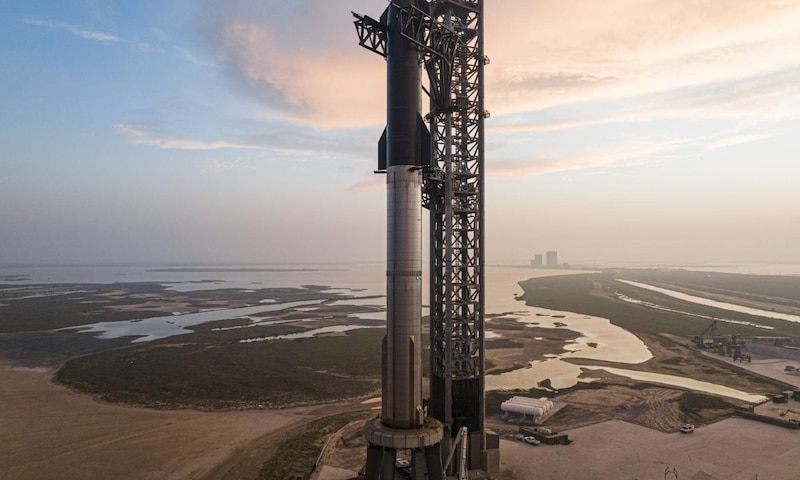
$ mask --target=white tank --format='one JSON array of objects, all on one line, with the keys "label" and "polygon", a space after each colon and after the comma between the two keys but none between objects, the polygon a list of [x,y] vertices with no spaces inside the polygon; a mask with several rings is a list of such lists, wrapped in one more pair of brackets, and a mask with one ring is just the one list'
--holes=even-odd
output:
[{"label": "white tank", "polygon": [[515,413],[528,415],[532,415],[537,417],[541,417],[544,413],[543,409],[541,407],[529,405],[524,405],[507,401],[502,403],[501,404],[501,410],[505,412]]}]

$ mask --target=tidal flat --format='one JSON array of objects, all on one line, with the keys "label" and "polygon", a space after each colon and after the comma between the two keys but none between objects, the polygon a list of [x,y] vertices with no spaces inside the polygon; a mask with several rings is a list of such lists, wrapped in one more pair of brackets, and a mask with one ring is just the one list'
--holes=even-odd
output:
[{"label": "tidal flat", "polygon": [[[162,412],[202,411],[212,416],[236,409],[255,413],[310,412],[298,426],[335,410],[370,412],[362,400],[378,394],[380,383],[380,342],[385,316],[381,267],[343,272],[348,281],[318,282],[317,275],[330,279],[338,272],[291,269],[285,271],[221,270],[158,273],[191,275],[191,283],[175,284],[157,282],[46,284],[8,282],[0,290],[0,362],[23,376],[52,378],[49,388],[62,395]],[[736,400],[692,391],[688,387],[660,385],[611,373],[632,370],[701,380],[750,393],[772,394],[786,387],[716,359],[698,355],[679,341],[701,333],[715,316],[728,316],[744,323],[722,325],[725,334],[764,335],[765,329],[749,326],[745,322],[771,327],[769,335],[798,336],[800,325],[688,303],[618,281],[624,279],[707,295],[724,295],[726,301],[760,302],[759,309],[772,302],[792,310],[798,300],[790,295],[763,297],[762,278],[752,288],[744,277],[723,285],[700,282],[708,274],[668,277],[657,272],[619,270],[583,271],[492,267],[487,277],[487,382],[512,372],[536,372],[537,380],[487,394],[488,423],[502,434],[517,427],[503,419],[498,404],[509,395],[547,396],[571,404],[549,421],[564,431],[616,418],[671,433],[687,418],[700,425],[730,416]],[[104,338],[95,325],[116,323],[144,329],[118,338]],[[157,338],[147,337],[149,319],[180,329],[180,334]],[[559,379],[546,369],[557,362],[568,367],[571,387],[559,388]],[[243,460],[233,452],[221,463],[200,468],[208,474]],[[220,317],[199,323],[179,321],[204,312],[223,312]],[[271,277],[260,280],[258,275],[291,275],[282,287]],[[217,274],[237,276],[239,283],[216,279]],[[262,458],[248,460],[257,471],[269,453]],[[275,426],[264,425],[263,435],[277,435]],[[103,448],[130,448],[129,442]],[[631,358],[632,344],[643,351]],[[281,440],[273,436],[270,444],[277,448]],[[627,302],[622,297],[637,299],[639,304]]]}]

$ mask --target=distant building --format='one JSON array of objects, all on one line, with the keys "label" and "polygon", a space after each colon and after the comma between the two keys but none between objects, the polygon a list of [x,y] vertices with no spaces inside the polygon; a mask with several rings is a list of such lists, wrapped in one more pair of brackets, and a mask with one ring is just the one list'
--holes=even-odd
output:
[{"label": "distant building", "polygon": [[558,256],[557,251],[547,251],[546,254],[546,265],[550,266],[554,266],[558,265]]},{"label": "distant building", "polygon": [[531,260],[531,266],[537,267],[538,266],[542,266],[543,264],[543,255],[541,254],[535,254],[533,260]]}]

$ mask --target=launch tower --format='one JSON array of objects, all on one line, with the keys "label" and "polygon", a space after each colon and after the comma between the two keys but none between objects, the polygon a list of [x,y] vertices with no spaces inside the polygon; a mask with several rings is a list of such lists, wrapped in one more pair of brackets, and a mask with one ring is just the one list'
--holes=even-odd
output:
[{"label": "launch tower", "polygon": [[[387,173],[387,335],[383,343],[382,417],[367,425],[368,444],[367,480],[392,478],[396,449],[412,449],[413,477],[422,478],[424,466],[432,479],[441,476],[441,453],[450,458],[456,437],[469,439],[459,470],[478,469],[494,473],[499,467],[498,438],[485,432],[484,379],[485,366],[484,311],[484,123],[483,66],[489,62],[483,50],[483,0],[394,0],[379,20],[353,13],[360,45],[387,58],[387,127],[379,143],[379,171]],[[414,292],[421,291],[421,255],[417,255],[422,233],[415,227],[421,221],[419,205],[430,210],[430,399],[426,413],[414,396],[421,386],[419,344],[420,304]],[[420,115],[421,67],[427,72],[430,110],[426,116],[428,131]],[[419,446],[397,446],[396,435],[418,442]],[[398,421],[398,408],[405,408],[411,421]],[[421,409],[415,415],[409,408]]]}]

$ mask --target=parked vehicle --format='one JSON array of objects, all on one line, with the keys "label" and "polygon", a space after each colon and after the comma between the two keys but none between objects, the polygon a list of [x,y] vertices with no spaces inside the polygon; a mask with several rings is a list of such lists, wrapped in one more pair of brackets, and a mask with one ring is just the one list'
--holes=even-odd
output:
[{"label": "parked vehicle", "polygon": [[694,432],[695,428],[695,426],[691,424],[685,424],[680,427],[679,431],[684,434],[686,434]]},{"label": "parked vehicle", "polygon": [[539,440],[532,436],[523,437],[522,441],[530,445],[537,446],[541,443]]}]

